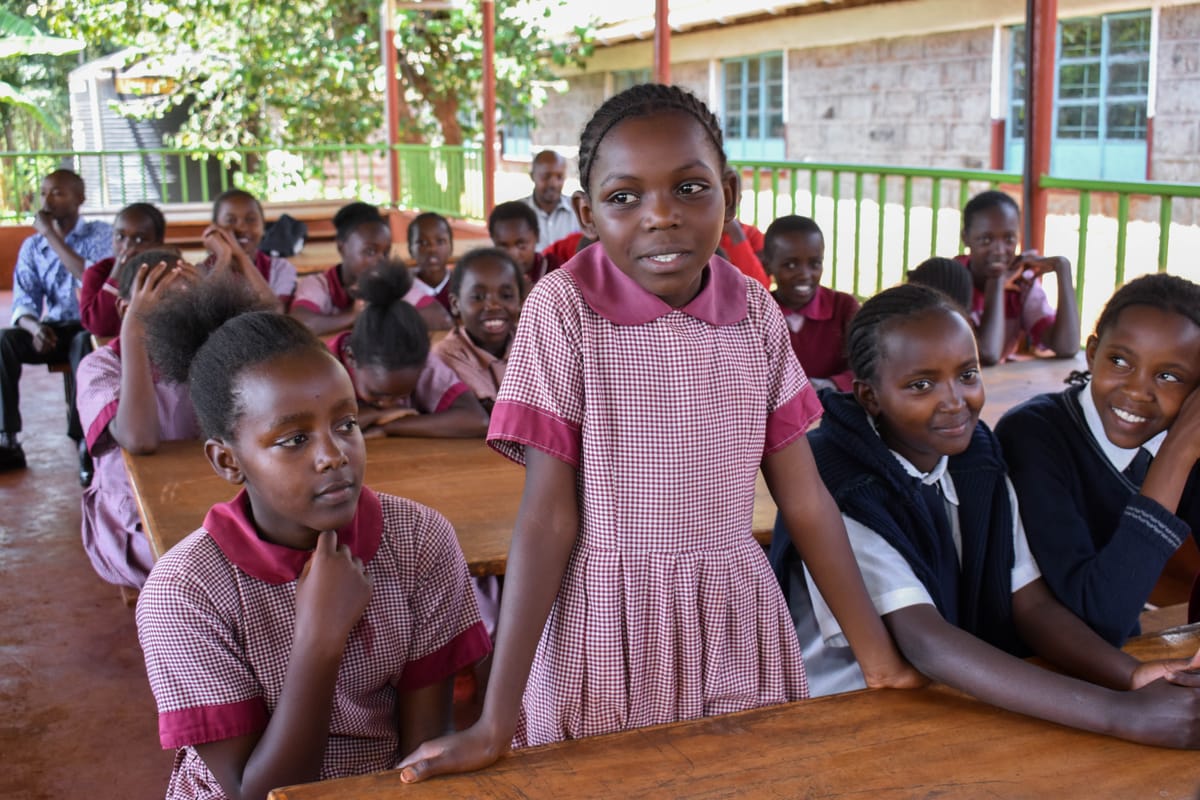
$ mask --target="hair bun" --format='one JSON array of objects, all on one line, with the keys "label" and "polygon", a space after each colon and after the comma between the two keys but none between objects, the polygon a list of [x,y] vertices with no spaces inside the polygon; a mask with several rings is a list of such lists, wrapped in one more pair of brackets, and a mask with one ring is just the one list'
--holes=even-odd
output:
[{"label": "hair bun", "polygon": [[390,260],[381,265],[373,268],[359,277],[356,286],[357,295],[369,305],[387,307],[404,298],[412,287],[413,280],[408,268],[399,260]]}]

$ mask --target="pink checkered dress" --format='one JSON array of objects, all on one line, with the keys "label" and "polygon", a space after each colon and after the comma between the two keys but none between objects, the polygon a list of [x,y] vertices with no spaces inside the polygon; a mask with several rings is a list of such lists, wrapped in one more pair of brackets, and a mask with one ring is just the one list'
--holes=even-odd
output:
[{"label": "pink checkered dress", "polygon": [[[160,739],[164,748],[178,748],[167,798],[220,798],[226,795],[193,746],[263,731],[281,695],[294,632],[296,579],[310,554],[260,540],[247,516],[247,499],[244,491],[232,501],[212,507],[201,528],[172,549],[154,566],[136,608],[138,632],[159,714]],[[438,682],[485,655],[491,646],[477,613],[466,565],[450,524],[437,512],[413,501],[363,490],[354,521],[338,532],[339,540],[363,561],[372,580],[371,600],[349,637],[337,679],[329,735],[320,779],[391,769],[401,756],[394,712],[405,693]]]},{"label": "pink checkered dress", "polygon": [[[87,355],[80,364],[77,377],[77,404],[87,443],[95,464],[95,474],[91,485],[83,491],[81,502],[82,536],[84,548],[96,572],[107,582],[137,588],[142,586],[153,564],[153,555],[145,535],[120,448],[108,429],[117,412],[121,385],[120,339],[115,339],[107,345]],[[157,381],[154,386],[160,435],[163,440],[195,438],[201,434],[186,385]]]},{"label": "pink checkered dress", "polygon": [[763,457],[800,437],[819,412],[819,403],[795,358],[777,304],[763,288],[720,258],[713,258],[702,291],[685,308],[674,309],[636,285],[595,246],[540,281],[525,306],[489,431],[490,444],[518,462],[530,445],[577,467],[581,528],[535,657],[513,745],[526,746],[747,709],[806,697],[807,686],[801,655],[785,601],[751,528],[756,476]]}]

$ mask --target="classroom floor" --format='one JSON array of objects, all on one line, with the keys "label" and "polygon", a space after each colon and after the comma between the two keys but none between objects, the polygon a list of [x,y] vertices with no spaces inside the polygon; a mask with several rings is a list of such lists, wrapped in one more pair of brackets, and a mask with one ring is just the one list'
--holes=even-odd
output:
[{"label": "classroom floor", "polygon": [[[61,376],[35,364],[26,368],[21,381],[22,441],[30,464],[26,470],[0,473],[0,703],[5,711],[0,725],[0,749],[5,767],[0,772],[0,797],[34,800],[70,797],[111,798],[162,797],[174,755],[158,747],[155,709],[136,636],[132,609],[125,607],[117,590],[97,577],[81,547],[78,465],[73,444],[67,435]],[[0,320],[7,325],[12,293],[0,292]]]}]

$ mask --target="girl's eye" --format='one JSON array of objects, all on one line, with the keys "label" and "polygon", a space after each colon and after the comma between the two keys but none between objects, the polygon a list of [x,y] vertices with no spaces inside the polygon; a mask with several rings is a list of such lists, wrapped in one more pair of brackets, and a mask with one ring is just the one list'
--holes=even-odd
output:
[{"label": "girl's eye", "polygon": [[609,196],[608,201],[609,202],[616,205],[628,205],[636,202],[636,197],[632,192],[622,191],[618,191]]},{"label": "girl's eye", "polygon": [[358,427],[357,417],[350,417],[340,423],[339,428],[340,429],[347,433],[351,432]]},{"label": "girl's eye", "polygon": [[689,195],[697,194],[703,191],[707,188],[706,184],[698,182],[688,182],[681,185],[678,190],[680,194]]},{"label": "girl's eye", "polygon": [[304,434],[296,434],[277,441],[277,445],[287,448],[295,448],[300,446],[307,441],[307,436]]},{"label": "girl's eye", "polygon": [[1171,372],[1164,372],[1157,376],[1158,380],[1170,383],[1177,383],[1182,381],[1181,377]]},{"label": "girl's eye", "polygon": [[926,391],[932,387],[932,382],[926,379],[920,379],[910,383],[909,388],[919,392]]},{"label": "girl's eye", "polygon": [[973,368],[965,371],[960,375],[960,380],[966,384],[974,384],[979,378],[979,370]]},{"label": "girl's eye", "polygon": [[1113,365],[1118,368],[1125,369],[1129,367],[1128,361],[1123,357],[1118,355],[1110,356],[1110,360]]}]

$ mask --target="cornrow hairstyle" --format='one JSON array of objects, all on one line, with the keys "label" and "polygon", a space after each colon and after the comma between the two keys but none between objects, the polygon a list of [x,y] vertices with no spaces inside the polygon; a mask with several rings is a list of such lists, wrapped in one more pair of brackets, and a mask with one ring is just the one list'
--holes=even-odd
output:
[{"label": "cornrow hairstyle", "polygon": [[[1180,314],[1200,328],[1200,285],[1185,278],[1164,273],[1154,273],[1139,277],[1121,286],[1108,301],[1096,322],[1094,334],[1099,339],[1115,324],[1123,311],[1132,306],[1149,306],[1161,311]],[[1082,385],[1090,379],[1089,371],[1073,371],[1065,381],[1072,385]]]},{"label": "cornrow hairstyle", "polygon": [[354,323],[348,341],[356,363],[360,366],[378,366],[391,370],[424,365],[430,352],[428,328],[417,310],[403,299],[412,286],[412,278],[407,268],[399,262],[393,261],[368,271],[358,279],[357,294],[367,304]]},{"label": "cornrow hairstyle", "polygon": [[166,246],[141,252],[129,259],[121,268],[117,276],[117,285],[119,296],[127,301],[131,298],[133,285],[138,271],[144,266],[154,267],[161,262],[165,262],[173,266],[181,257],[181,252],[178,248]]},{"label": "cornrow hairstyle", "polygon": [[368,224],[376,224],[387,225],[386,221],[376,206],[361,201],[357,201],[344,206],[337,211],[333,219],[337,241],[344,242],[358,227]]},{"label": "cornrow hairstyle", "polygon": [[127,205],[118,212],[117,217],[128,215],[141,215],[147,218],[151,223],[156,242],[161,242],[165,239],[166,221],[163,212],[153,204],[142,202],[138,202]]},{"label": "cornrow hairstyle", "polygon": [[847,355],[853,374],[860,380],[870,381],[876,378],[882,354],[883,340],[887,330],[894,322],[912,318],[935,309],[943,309],[963,317],[963,312],[948,296],[937,290],[924,285],[909,283],[890,288],[868,299],[851,320],[847,335]]},{"label": "cornrow hairstyle", "polygon": [[212,219],[213,224],[217,224],[219,211],[223,203],[232,200],[238,199],[249,200],[255,204],[261,217],[265,220],[265,214],[261,202],[251,193],[241,189],[230,189],[218,195],[213,204]]},{"label": "cornrow hairstyle", "polygon": [[421,224],[428,221],[439,221],[446,229],[451,245],[453,245],[453,231],[447,219],[443,216],[435,212],[424,212],[414,217],[407,228],[406,235],[407,243],[410,250],[415,246],[415,238],[418,234]]},{"label": "cornrow hairstyle", "polygon": [[591,172],[601,141],[614,126],[627,119],[677,112],[689,114],[705,129],[718,154],[720,171],[723,173],[727,165],[720,122],[704,103],[689,91],[676,86],[648,83],[634,86],[608,99],[593,115],[582,132],[578,156],[579,173],[582,190],[590,193]]},{"label": "cornrow hairstyle", "polygon": [[779,236],[791,234],[815,234],[823,237],[823,233],[817,223],[809,217],[794,215],[787,215],[776,218],[764,232],[763,256],[769,259],[775,242]]},{"label": "cornrow hairstyle", "polygon": [[970,309],[973,293],[973,285],[970,271],[963,265],[951,259],[939,257],[933,257],[926,260],[913,269],[907,272],[907,283],[924,285],[941,291],[957,303],[963,310]]},{"label": "cornrow hairstyle", "polygon": [[988,190],[976,195],[964,206],[962,214],[962,227],[963,231],[969,230],[975,215],[990,209],[1006,206],[1010,207],[1019,217],[1020,209],[1016,201],[1006,193],[996,190]]},{"label": "cornrow hairstyle", "polygon": [[168,380],[187,384],[200,426],[206,437],[231,439],[244,410],[238,395],[238,382],[244,372],[283,354],[306,349],[328,354],[326,348],[304,325],[287,316],[264,310],[263,302],[244,282],[218,277],[204,280],[187,291],[169,294],[145,316],[148,350],[152,362]]},{"label": "cornrow hairstyle", "polygon": [[535,235],[539,232],[538,218],[532,207],[522,201],[508,201],[497,205],[489,216],[487,223],[489,236],[494,239],[496,223],[512,221],[525,221]]},{"label": "cornrow hairstyle", "polygon": [[513,273],[520,297],[525,297],[525,285],[524,276],[522,271],[506,250],[493,247],[485,247],[471,250],[460,258],[451,273],[447,287],[447,295],[458,296],[461,292],[461,287],[467,273],[475,263],[487,260],[499,261],[509,267]]}]

